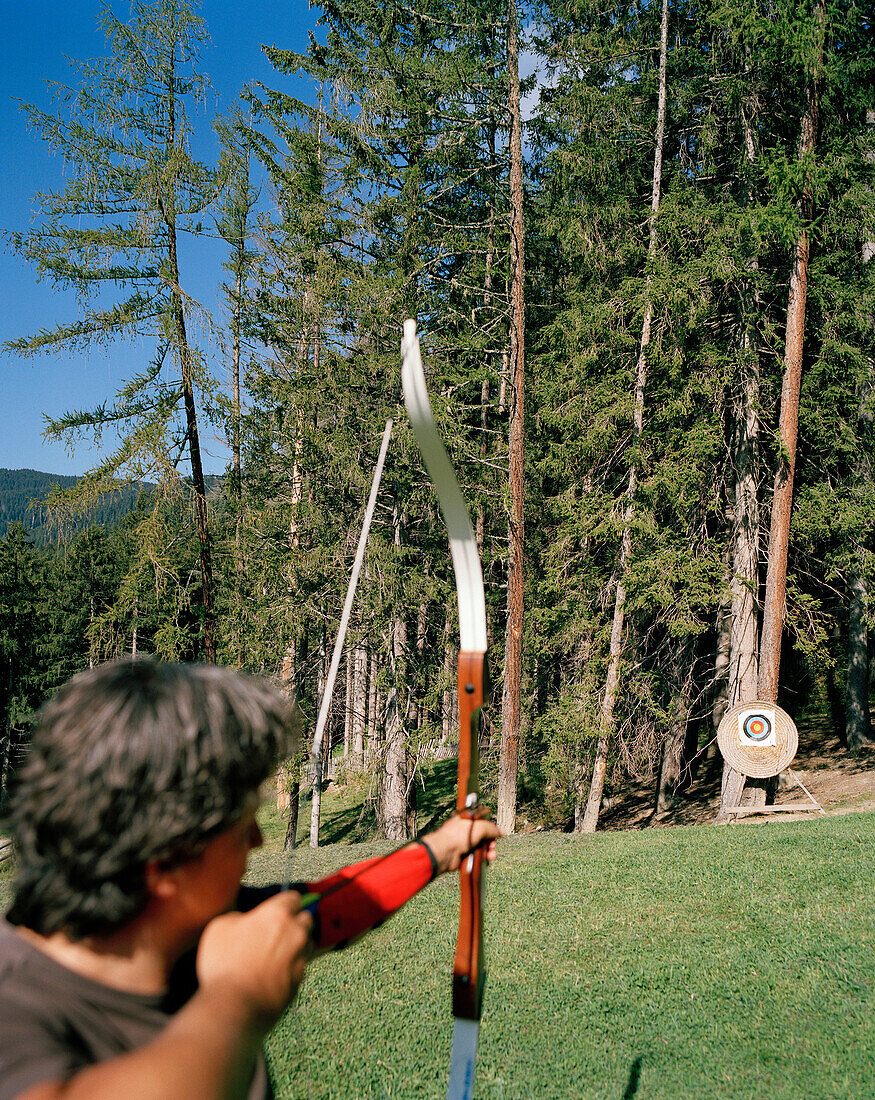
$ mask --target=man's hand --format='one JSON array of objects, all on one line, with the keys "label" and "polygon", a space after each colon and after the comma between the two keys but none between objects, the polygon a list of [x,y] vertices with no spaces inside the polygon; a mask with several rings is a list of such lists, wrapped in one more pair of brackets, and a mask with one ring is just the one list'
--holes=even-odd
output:
[{"label": "man's hand", "polygon": [[313,917],[307,912],[300,912],[300,895],[292,890],[275,895],[246,913],[233,912],[221,915],[210,922],[202,935],[197,955],[197,973],[201,988],[224,987],[229,997],[237,997],[252,1009],[266,1030],[276,1021],[294,997],[311,954],[310,932]]},{"label": "man's hand", "polygon": [[422,837],[434,855],[440,873],[457,870],[466,854],[483,844],[485,849],[485,858],[491,862],[496,858],[496,839],[502,835],[495,822],[479,816],[472,819],[455,814],[435,831]]}]

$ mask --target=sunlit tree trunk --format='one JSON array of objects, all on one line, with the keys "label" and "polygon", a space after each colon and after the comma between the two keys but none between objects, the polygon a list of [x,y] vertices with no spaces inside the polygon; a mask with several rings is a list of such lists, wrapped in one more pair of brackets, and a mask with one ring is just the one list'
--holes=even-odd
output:
[{"label": "sunlit tree trunk", "polygon": [[[760,698],[776,701],[778,693],[782,630],[785,610],[786,576],[797,440],[809,266],[809,228],[813,203],[810,176],[804,182],[801,207],[802,225],[794,248],[789,293],[785,342],[785,363],[779,429],[782,451],[775,476],[768,550],[768,562],[763,623],[760,645],[758,692]],[[818,30],[817,56],[812,76],[808,83],[799,144],[799,160],[804,163],[814,154],[819,104],[825,14],[824,0],[820,0],[815,14]]]},{"label": "sunlit tree trunk", "polygon": [[407,627],[403,617],[399,615],[393,625],[390,653],[390,671],[391,685],[386,698],[385,747],[379,816],[382,832],[386,840],[395,841],[407,840],[408,794],[408,777],[404,698],[403,671],[406,665]]},{"label": "sunlit tree trunk", "polygon": [[509,436],[509,473],[510,495],[508,583],[502,728],[496,822],[505,834],[513,833],[515,825],[520,732],[524,611],[524,366],[525,340],[523,186],[517,0],[508,0],[508,112],[510,120],[511,287],[510,363],[512,396]]}]

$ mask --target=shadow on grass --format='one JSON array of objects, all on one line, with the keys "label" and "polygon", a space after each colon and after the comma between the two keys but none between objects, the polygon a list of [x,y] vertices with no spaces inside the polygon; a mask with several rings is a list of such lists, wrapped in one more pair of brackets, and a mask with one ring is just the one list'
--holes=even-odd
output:
[{"label": "shadow on grass", "polygon": [[422,782],[417,791],[417,833],[427,832],[435,828],[449,816],[455,805],[457,774],[457,762],[454,758],[435,762],[422,770]]},{"label": "shadow on grass", "polygon": [[633,1100],[637,1093],[640,1081],[642,1060],[641,1055],[632,1062],[626,1088],[623,1094],[622,1100]]},{"label": "shadow on grass", "polygon": [[[457,766],[455,758],[436,762],[422,769],[417,781],[417,835],[434,829],[448,817],[455,805]],[[379,835],[373,807],[366,798],[363,804],[358,798],[350,805],[332,806],[334,795],[340,793],[329,785],[323,795],[320,844],[356,843],[374,839]],[[304,827],[304,816],[309,821],[310,798],[303,799],[299,833]]]}]

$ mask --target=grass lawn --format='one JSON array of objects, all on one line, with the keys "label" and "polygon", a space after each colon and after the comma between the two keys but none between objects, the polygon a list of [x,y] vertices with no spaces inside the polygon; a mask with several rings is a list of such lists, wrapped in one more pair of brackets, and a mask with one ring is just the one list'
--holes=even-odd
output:
[{"label": "grass lawn", "polygon": [[[487,983],[475,1095],[478,1100],[575,1098],[729,1100],[871,1100],[875,1095],[875,943],[873,928],[874,813],[796,821],[604,833],[581,839],[553,833],[505,839],[488,877],[486,904]],[[296,1005],[276,1027],[267,1045],[279,1100],[445,1097],[452,1028],[448,994],[458,908],[456,876],[434,883],[363,943],[314,963]],[[383,844],[334,844],[295,852],[291,877],[308,878],[387,849]],[[253,856],[248,879],[257,883],[282,880],[281,820],[266,811],[267,845]],[[354,834],[356,792],[347,791],[348,804],[327,804],[325,838]],[[9,864],[0,873],[0,908],[9,903]]]},{"label": "grass lawn", "polygon": [[[733,1099],[875,1098],[875,938],[873,934],[873,853],[875,814],[858,814],[807,821],[610,833],[578,840],[558,833],[508,838],[489,873],[485,915],[488,973],[475,1095],[479,1098]],[[267,1046],[280,1099],[444,1097],[452,1029],[448,993],[458,905],[454,875],[436,882],[362,944],[314,963],[296,1006],[276,1028]],[[292,877],[305,878],[385,849],[378,845],[336,846],[296,852]],[[252,865],[251,880],[268,881],[282,874],[283,859],[269,844]]]}]

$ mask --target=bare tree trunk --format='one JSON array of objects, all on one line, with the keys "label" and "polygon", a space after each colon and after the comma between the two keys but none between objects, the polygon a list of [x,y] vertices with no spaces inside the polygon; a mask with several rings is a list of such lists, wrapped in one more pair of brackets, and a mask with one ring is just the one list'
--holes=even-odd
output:
[{"label": "bare tree trunk", "polygon": [[[283,850],[290,851],[294,849],[297,833],[300,799],[300,775],[301,763],[299,754],[281,762],[277,772],[277,808],[279,812],[287,814],[287,824]],[[299,647],[297,641],[293,641],[287,648],[282,664],[281,677],[284,694],[294,698],[297,694],[297,671],[299,664]]]},{"label": "bare tree trunk", "polygon": [[364,757],[365,731],[367,723],[367,676],[368,658],[367,649],[360,643],[355,647],[354,658],[353,710],[352,743],[352,767],[357,770],[362,767]]},{"label": "bare tree trunk", "polygon": [[[288,813],[286,834],[284,842],[284,852],[293,850],[296,843],[300,802],[300,792],[302,759],[292,758],[281,763],[277,773],[277,807],[279,811]],[[297,549],[300,540],[298,510],[303,498],[303,477],[299,461],[303,444],[300,430],[296,423],[293,451],[290,534],[290,545]],[[289,644],[283,657],[281,677],[286,695],[298,695],[298,671],[302,655],[300,651],[302,647],[298,639],[294,639]]]},{"label": "bare tree trunk", "polygon": [[[730,664],[728,682],[728,707],[756,698],[758,693],[757,624],[757,603],[759,568],[759,506],[757,496],[758,419],[759,377],[755,353],[748,343],[750,333],[745,333],[746,346],[743,350],[738,392],[733,410],[735,433],[733,444],[735,474],[732,534],[732,567],[731,588],[732,598]],[[728,819],[727,810],[739,806],[746,779],[725,762],[718,824]],[[753,796],[755,804],[765,804],[765,785],[757,782],[750,787],[757,792]]]},{"label": "bare tree trunk", "polygon": [[132,634],[131,657],[132,662],[136,661],[137,657],[138,635],[138,603],[135,599],[132,611]]},{"label": "bare tree trunk", "polygon": [[[619,686],[620,663],[622,654],[626,596],[625,577],[631,555],[631,529],[637,480],[637,467],[634,461],[630,469],[626,495],[627,500],[617,573],[618,577],[612,625],[608,668],[600,715],[601,731],[598,740],[586,806],[582,819],[575,809],[575,820],[580,820],[580,832],[589,833],[596,831],[602,800],[608,759],[610,739],[614,731],[614,715]],[[645,309],[636,375],[632,444],[634,449],[642,434],[647,368],[646,350],[650,342],[654,310],[652,290],[652,266],[657,250],[657,216],[659,211],[667,96],[667,66],[668,0],[663,0],[660,37],[659,88],[649,231]]]},{"label": "bare tree trunk", "polygon": [[757,647],[757,605],[759,554],[759,509],[757,497],[757,454],[759,379],[752,357],[748,362],[750,369],[743,374],[735,421],[738,438],[733,450],[736,470],[732,547],[732,599],[729,689],[728,706],[756,697],[758,674]]},{"label": "bare tree trunk", "polygon": [[379,754],[380,737],[379,724],[382,708],[377,683],[379,668],[379,662],[376,652],[372,651],[370,657],[370,668],[368,680],[367,742],[368,746],[367,751],[368,760],[372,765],[377,761]]},{"label": "bare tree trunk", "polygon": [[352,731],[354,711],[353,706],[353,652],[347,649],[345,659],[345,701],[343,721],[343,759],[347,763],[351,754],[352,738]]},{"label": "bare tree trunk", "polygon": [[[326,757],[330,755],[332,738],[330,727],[331,715],[330,710],[323,738],[318,759],[311,762],[312,770],[312,789],[309,843],[311,849],[319,846],[319,832],[321,812],[321,801],[326,772]],[[322,698],[326,689],[329,664],[329,657],[327,641],[324,630],[320,637],[319,656],[319,687],[318,696],[321,704]]]},{"label": "bare tree trunk", "polygon": [[505,673],[502,713],[502,741],[500,754],[496,820],[505,834],[513,833],[515,826],[521,711],[522,663],[524,614],[524,370],[525,341],[523,187],[519,66],[518,17],[516,0],[508,0],[508,111],[510,119],[511,287],[510,363],[513,399],[510,414],[509,443],[509,475],[510,491],[507,620],[505,647]]},{"label": "bare tree trunk", "polygon": [[386,746],[379,818],[384,838],[391,841],[400,841],[408,838],[407,833],[407,756],[404,715],[402,676],[407,646],[407,629],[405,621],[400,617],[394,622],[392,644],[390,648],[390,668],[391,684],[386,703]]},{"label": "bare tree trunk", "polygon": [[453,736],[458,724],[457,705],[458,701],[456,692],[453,687],[453,673],[457,657],[457,651],[453,647],[450,640],[449,619],[445,622],[443,651],[444,655],[443,665],[444,681],[447,686],[442,690],[442,720],[441,739],[437,754],[439,759],[445,759],[457,752],[459,746],[453,742]]},{"label": "bare tree trunk", "polygon": [[680,686],[675,702],[670,732],[665,739],[656,789],[654,809],[650,824],[658,824],[668,813],[681,782],[684,766],[694,682],[695,656],[694,645],[689,642],[678,646],[676,661],[676,672]]},{"label": "bare tree trunk", "polygon": [[[716,731],[728,706],[729,692],[729,678],[731,643],[731,614],[732,600],[723,598],[719,606],[716,619],[716,637],[711,708],[711,726]],[[730,555],[727,548],[725,556],[726,570],[724,577],[728,590],[731,576]]]}]

